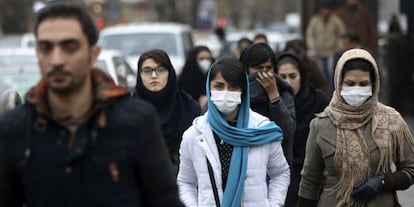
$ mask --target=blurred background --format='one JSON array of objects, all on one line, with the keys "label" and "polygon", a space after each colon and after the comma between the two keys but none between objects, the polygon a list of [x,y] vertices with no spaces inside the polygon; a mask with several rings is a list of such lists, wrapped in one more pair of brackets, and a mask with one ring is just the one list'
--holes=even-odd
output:
[{"label": "blurred background", "polygon": [[[217,34],[217,28],[221,28],[226,40],[234,50],[239,39],[243,37],[253,39],[254,35],[260,33],[266,34],[273,49],[277,52],[283,49],[287,41],[294,39],[301,39],[306,42],[305,36],[306,29],[312,16],[319,12],[323,0],[76,0],[86,6],[95,19],[96,24],[101,31],[101,39],[107,29],[108,39],[99,40],[102,47],[109,50],[102,53],[97,64],[100,68],[112,75],[117,84],[125,85],[133,89],[136,78],[136,63],[138,56],[134,53],[129,64],[125,56],[130,55],[122,51],[123,47],[144,48],[144,43],[154,43],[147,47],[156,45],[174,47],[165,50],[177,52],[177,57],[170,53],[176,71],[181,71],[188,51],[196,45],[205,45],[209,47],[215,58],[220,57],[220,51],[223,47],[222,41]],[[414,20],[414,0],[360,0],[372,17],[370,21],[375,26],[373,37],[376,42],[372,51],[377,59],[380,70],[381,80],[381,87],[380,98],[382,102],[395,108],[403,115],[412,130],[414,130],[414,96],[411,92],[414,88]],[[0,94],[9,89],[15,89],[23,97],[28,88],[36,84],[40,77],[34,48],[35,40],[33,33],[34,14],[51,0],[0,0]],[[413,206],[412,198],[414,194],[414,186],[410,190],[399,192],[402,206]],[[127,39],[125,34],[132,31],[136,33],[145,33],[141,38],[150,36],[150,40],[140,39],[135,35],[131,41]],[[331,0],[334,4],[334,12],[350,0]],[[167,38],[157,38],[168,29],[172,39],[166,44],[162,42]],[[151,22],[141,27],[115,27],[115,25],[126,25],[130,23],[145,23]],[[105,48],[105,45],[113,45],[120,48]],[[180,24],[180,26],[169,24],[171,23]],[[115,42],[108,42],[112,38]]]},{"label": "blurred background", "polygon": [[[220,27],[225,29],[227,40],[235,42],[242,36],[252,37],[253,33],[264,32],[272,39],[274,35],[282,45],[275,45],[273,49],[277,50],[283,47],[283,43],[293,38],[303,38],[305,30],[312,15],[318,12],[322,0],[186,0],[76,0],[86,5],[95,19],[100,30],[116,24],[123,24],[135,22],[175,22],[189,25],[192,29],[194,45],[205,44],[213,51],[218,50],[220,46],[214,34],[214,29]],[[414,87],[414,55],[414,13],[409,11],[414,11],[414,1],[404,0],[360,0],[370,10],[376,29],[377,45],[376,52],[383,79],[382,84],[382,101],[396,108],[403,113],[413,113],[414,97],[410,92]],[[23,43],[21,39],[12,40],[11,36],[21,36],[32,32],[34,14],[50,0],[0,0],[0,44],[10,44],[14,41],[20,41],[18,44],[33,44],[33,42]],[[402,31],[396,35],[389,32],[392,24],[397,24]],[[347,1],[345,0],[332,0],[337,9]]]}]

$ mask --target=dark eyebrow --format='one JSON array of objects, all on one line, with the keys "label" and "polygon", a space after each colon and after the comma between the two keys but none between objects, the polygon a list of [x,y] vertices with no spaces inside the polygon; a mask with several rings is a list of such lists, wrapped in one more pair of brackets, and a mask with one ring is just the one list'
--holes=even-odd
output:
[{"label": "dark eyebrow", "polygon": [[[56,43],[61,44],[66,44],[75,43],[79,42],[79,40],[74,38],[68,38],[70,39],[65,39],[58,42]],[[42,43],[55,43],[52,41],[47,40],[43,40],[39,39],[41,40],[37,40],[37,44]]]},{"label": "dark eyebrow", "polygon": [[217,81],[215,81],[215,84],[222,85],[226,84],[225,83]]},{"label": "dark eyebrow", "polygon": [[80,41],[77,39],[66,39],[61,41],[60,40],[59,44],[68,44],[77,43]]}]

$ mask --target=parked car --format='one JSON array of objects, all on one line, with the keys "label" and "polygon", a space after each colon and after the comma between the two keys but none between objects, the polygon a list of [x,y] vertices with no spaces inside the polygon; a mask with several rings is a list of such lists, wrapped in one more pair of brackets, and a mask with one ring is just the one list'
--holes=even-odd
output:
[{"label": "parked car", "polygon": [[0,94],[4,93],[7,90],[11,89],[17,91],[21,97],[24,97],[28,90],[32,87],[36,85],[41,78],[41,74],[39,68],[37,64],[33,64],[29,65],[22,65],[16,66],[18,65],[10,66],[0,66]]},{"label": "parked car", "polygon": [[34,86],[39,80],[41,76],[36,57],[36,52],[34,48],[0,48],[0,94],[9,89],[16,90],[22,98],[30,87]]},{"label": "parked car", "polygon": [[109,74],[114,80],[116,84],[122,85],[132,89],[135,87],[136,77],[135,73],[127,62],[122,56],[122,52],[115,50],[102,50],[97,59],[95,66],[100,69]]},{"label": "parked car", "polygon": [[137,71],[137,64],[140,54],[151,49],[161,49],[167,52],[178,76],[181,72],[188,52],[193,46],[193,36],[191,27],[185,24],[173,23],[133,23],[131,24],[123,24],[105,28],[100,33],[100,38],[98,42],[103,49],[113,49],[121,51],[130,65],[131,65],[135,72]]},{"label": "parked car", "polygon": [[0,67],[12,66],[27,65],[37,64],[37,61],[36,52],[34,48],[0,48]]},{"label": "parked car", "polygon": [[35,37],[33,33],[27,33],[23,34],[16,34],[0,35],[0,48],[33,48],[35,45]]}]

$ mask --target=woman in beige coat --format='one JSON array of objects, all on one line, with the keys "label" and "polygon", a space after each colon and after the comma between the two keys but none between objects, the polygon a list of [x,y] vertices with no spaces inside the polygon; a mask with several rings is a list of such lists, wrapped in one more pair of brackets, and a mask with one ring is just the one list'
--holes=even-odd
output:
[{"label": "woman in beige coat", "polygon": [[314,206],[331,207],[383,207],[398,206],[395,191],[407,189],[414,181],[414,140],[405,121],[395,109],[384,105],[378,101],[378,95],[380,83],[378,69],[375,61],[369,53],[362,49],[353,49],[345,52],[338,61],[335,73],[335,91],[328,107],[311,122],[309,135],[306,148],[306,153],[299,193],[299,207],[310,207]]}]

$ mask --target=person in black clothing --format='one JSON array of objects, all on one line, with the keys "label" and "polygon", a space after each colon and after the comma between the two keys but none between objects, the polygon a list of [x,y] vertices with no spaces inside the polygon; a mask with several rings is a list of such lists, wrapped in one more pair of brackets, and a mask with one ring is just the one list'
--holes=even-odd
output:
[{"label": "person in black clothing", "polygon": [[174,169],[177,174],[179,161],[178,158],[178,151],[183,132],[189,127],[190,127],[194,118],[200,115],[201,110],[199,104],[189,95],[183,91],[178,89],[175,71],[169,58],[166,52],[158,49],[155,49],[142,53],[138,61],[138,73],[134,96],[141,98],[153,104],[158,114],[161,123],[163,135],[169,149],[171,159],[175,167]]},{"label": "person in black clothing", "polygon": [[300,57],[292,53],[286,53],[286,52],[279,55],[276,61],[276,71],[279,76],[290,84],[294,91],[295,97],[294,97],[296,117],[296,128],[294,136],[293,149],[293,163],[291,166],[291,180],[285,206],[288,207],[292,207],[296,206],[298,190],[301,176],[300,174],[304,161],[306,144],[309,132],[309,127],[310,121],[314,118],[316,113],[322,112],[329,102],[329,99],[325,96],[321,90],[315,88],[313,85],[309,84],[309,80],[307,76],[306,70]]},{"label": "person in black clothing", "polygon": [[295,119],[294,96],[292,87],[275,73],[276,63],[275,55],[270,47],[264,43],[258,43],[250,46],[243,51],[239,60],[243,63],[244,68],[249,75],[249,79],[251,91],[250,97],[251,107],[253,110],[267,117],[281,127],[284,137],[282,144],[286,158],[289,164],[291,164],[293,157],[293,138],[296,125]]},{"label": "person in black clothing", "polygon": [[38,11],[34,31],[36,39],[36,50],[42,78],[25,96],[26,100],[24,104],[4,113],[0,117],[0,207],[27,207],[65,206],[88,207],[92,206],[113,207],[117,206],[130,207],[150,206],[155,207],[175,206],[179,207],[183,206],[178,196],[178,190],[168,157],[167,149],[162,136],[155,110],[150,104],[138,99],[132,99],[125,87],[117,86],[110,76],[93,67],[100,50],[97,45],[98,31],[86,8],[72,2],[55,1]]},{"label": "person in black clothing", "polygon": [[205,87],[207,75],[207,72],[211,65],[214,60],[212,53],[208,47],[204,46],[196,46],[190,51],[178,81],[178,87],[182,90],[186,92],[191,95],[194,100],[198,101],[201,107],[205,107],[207,101],[205,93]]}]

